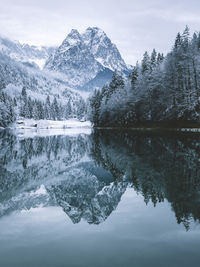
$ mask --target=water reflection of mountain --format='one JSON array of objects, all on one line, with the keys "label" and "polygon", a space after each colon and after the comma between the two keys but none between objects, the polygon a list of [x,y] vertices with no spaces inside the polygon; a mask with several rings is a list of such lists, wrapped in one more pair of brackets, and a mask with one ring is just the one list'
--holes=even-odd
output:
[{"label": "water reflection of mountain", "polygon": [[86,135],[70,136],[38,137],[31,139],[30,138],[19,140],[13,135],[6,135],[0,139],[0,215],[3,216],[13,211],[33,208],[34,207],[54,205],[62,207],[63,211],[70,217],[73,223],[78,223],[82,218],[89,223],[98,224],[105,220],[117,206],[120,201],[122,195],[125,191],[128,184],[128,181],[122,181],[114,182],[112,175],[101,167],[96,166],[90,156],[91,146],[91,137]]},{"label": "water reflection of mountain", "polygon": [[97,131],[91,136],[84,135],[70,136],[37,137],[20,140],[14,136],[6,134],[0,138],[0,216],[5,215],[13,211],[28,209],[33,207],[54,205],[62,207],[63,211],[70,217],[73,223],[78,223],[82,218],[89,223],[98,224],[104,221],[116,208],[128,186],[132,186],[138,192],[144,196],[144,200],[147,204],[151,200],[155,205],[165,199],[170,202],[175,213],[178,223],[184,223],[187,229],[191,219],[199,221],[200,215],[200,137],[188,136],[166,137],[139,135],[133,132],[127,132]]}]

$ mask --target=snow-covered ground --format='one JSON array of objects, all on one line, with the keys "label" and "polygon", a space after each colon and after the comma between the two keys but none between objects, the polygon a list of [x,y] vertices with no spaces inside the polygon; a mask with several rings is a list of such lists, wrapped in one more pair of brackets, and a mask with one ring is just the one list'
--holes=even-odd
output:
[{"label": "snow-covered ground", "polygon": [[27,137],[42,136],[63,135],[68,135],[87,134],[91,134],[91,130],[92,126],[90,121],[86,121],[82,122],[76,119],[72,119],[63,121],[43,120],[25,119],[23,120],[17,120],[15,124],[12,125],[12,129],[16,131],[17,135],[20,137]]}]

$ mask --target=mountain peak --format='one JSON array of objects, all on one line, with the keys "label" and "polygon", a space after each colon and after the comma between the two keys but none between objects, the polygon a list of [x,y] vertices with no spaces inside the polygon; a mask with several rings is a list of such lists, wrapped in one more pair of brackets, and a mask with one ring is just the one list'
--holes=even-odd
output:
[{"label": "mountain peak", "polygon": [[97,27],[90,27],[88,28],[87,28],[85,32],[82,35],[82,37],[85,43],[88,45],[89,43],[90,42],[96,39],[97,41],[98,42],[106,38],[108,38],[104,31],[101,29]]},{"label": "mountain peak", "polygon": [[59,52],[62,53],[66,52],[68,49],[81,43],[82,41],[81,35],[80,34],[76,29],[72,29],[70,33],[67,36],[59,48]]},{"label": "mountain peak", "polygon": [[105,33],[101,28],[97,27],[88,27],[86,30],[86,32],[90,32],[99,33],[105,34]]},{"label": "mountain peak", "polygon": [[80,34],[77,29],[72,29],[70,33],[69,32],[68,37],[80,38]]},{"label": "mountain peak", "polygon": [[90,27],[86,29],[86,30],[82,35],[82,39],[93,55],[98,62],[105,67],[108,68],[113,71],[117,69],[118,70],[120,71],[127,70],[127,67],[118,50],[115,44],[114,45],[103,30],[97,27]]}]

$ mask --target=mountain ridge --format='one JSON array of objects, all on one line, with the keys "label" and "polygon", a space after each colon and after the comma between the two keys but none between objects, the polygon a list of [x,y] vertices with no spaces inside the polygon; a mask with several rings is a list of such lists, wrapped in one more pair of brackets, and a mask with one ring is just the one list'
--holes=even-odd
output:
[{"label": "mountain ridge", "polygon": [[42,69],[48,57],[54,52],[55,48],[56,47],[40,46],[30,45],[26,43],[23,43],[23,44],[18,41],[12,40],[11,39],[6,37],[0,36],[0,52],[6,55],[19,62],[25,63],[29,63],[33,65]]}]

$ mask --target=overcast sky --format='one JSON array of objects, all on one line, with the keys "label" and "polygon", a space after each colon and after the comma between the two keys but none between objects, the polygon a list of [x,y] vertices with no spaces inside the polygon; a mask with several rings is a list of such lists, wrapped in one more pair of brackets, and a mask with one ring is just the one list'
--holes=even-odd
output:
[{"label": "overcast sky", "polygon": [[166,53],[171,48],[177,32],[184,30],[186,24],[190,27],[191,31],[200,31],[200,0],[107,0],[12,0],[0,0],[0,35],[31,44],[40,45],[59,45],[70,31],[74,28],[82,32],[89,26],[97,26],[103,29],[111,39],[117,46],[126,62],[130,64],[135,64],[136,60],[140,59],[145,50],[151,51],[154,47],[159,51]]}]

